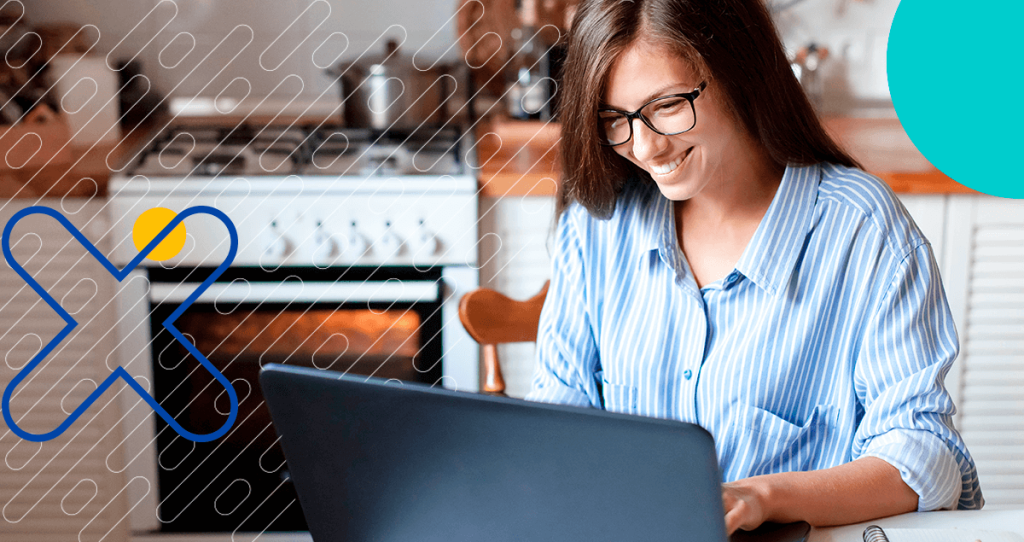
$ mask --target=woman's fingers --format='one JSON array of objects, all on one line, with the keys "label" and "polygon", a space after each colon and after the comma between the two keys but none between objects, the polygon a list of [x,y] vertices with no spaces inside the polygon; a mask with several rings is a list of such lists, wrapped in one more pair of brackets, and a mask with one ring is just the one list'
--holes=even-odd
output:
[{"label": "woman's fingers", "polygon": [[726,532],[730,535],[740,528],[748,530],[758,527],[763,521],[762,512],[756,501],[755,493],[737,484],[724,484],[722,488],[723,507],[725,511]]},{"label": "woman's fingers", "polygon": [[725,521],[727,534],[731,535],[737,530],[741,528],[750,528],[754,520],[751,513],[751,507],[742,499],[733,497],[730,493],[728,499],[728,503],[725,507]]},{"label": "woman's fingers", "polygon": [[737,530],[742,520],[742,513],[738,505],[742,502],[735,495],[734,490],[724,485],[722,491],[723,506],[725,514],[726,533],[730,535]]},{"label": "woman's fingers", "polygon": [[738,529],[742,522],[742,518],[738,509],[734,508],[730,510],[727,509],[725,520],[727,535],[731,535]]}]

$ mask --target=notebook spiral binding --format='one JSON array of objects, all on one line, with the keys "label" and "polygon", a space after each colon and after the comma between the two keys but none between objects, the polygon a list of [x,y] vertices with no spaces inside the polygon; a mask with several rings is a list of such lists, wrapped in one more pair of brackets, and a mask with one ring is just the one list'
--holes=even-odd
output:
[{"label": "notebook spiral binding", "polygon": [[876,525],[871,525],[866,528],[863,533],[863,542],[889,542],[887,537],[882,528]]}]

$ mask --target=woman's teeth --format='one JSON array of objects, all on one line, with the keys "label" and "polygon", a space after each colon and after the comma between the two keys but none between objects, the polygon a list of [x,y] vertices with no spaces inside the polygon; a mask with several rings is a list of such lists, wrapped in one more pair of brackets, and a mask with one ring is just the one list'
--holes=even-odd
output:
[{"label": "woman's teeth", "polygon": [[686,156],[681,156],[671,162],[667,164],[661,165],[652,165],[651,168],[653,172],[660,175],[664,175],[669,173],[677,168],[681,164],[685,157]]}]

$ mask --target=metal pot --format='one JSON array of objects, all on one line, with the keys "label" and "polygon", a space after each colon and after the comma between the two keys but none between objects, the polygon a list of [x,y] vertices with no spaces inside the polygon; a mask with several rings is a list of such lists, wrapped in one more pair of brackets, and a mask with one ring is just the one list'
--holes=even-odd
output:
[{"label": "metal pot", "polygon": [[398,43],[392,40],[387,42],[385,54],[382,56],[339,65],[325,70],[332,77],[339,78],[346,126],[384,130],[415,130],[422,127],[435,127],[444,123],[447,117],[446,103],[454,90],[454,78],[442,67],[420,69],[414,66],[412,60],[400,54]]}]

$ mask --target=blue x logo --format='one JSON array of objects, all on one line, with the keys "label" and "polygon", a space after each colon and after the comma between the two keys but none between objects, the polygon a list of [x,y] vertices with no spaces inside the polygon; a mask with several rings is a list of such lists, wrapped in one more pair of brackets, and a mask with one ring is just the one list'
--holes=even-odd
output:
[{"label": "blue x logo", "polygon": [[[191,441],[208,442],[223,436],[234,423],[238,412],[238,397],[230,383],[209,361],[173,324],[176,320],[224,271],[233,261],[237,251],[238,239],[236,229],[226,214],[210,206],[191,207],[176,215],[138,255],[122,269],[118,269],[62,214],[48,207],[34,206],[18,211],[5,226],[2,236],[2,251],[8,263],[43,300],[67,322],[60,332],[36,354],[5,388],[0,405],[6,423],[14,433],[26,440],[40,442],[50,440],[62,434],[118,379],[122,379],[138,394],[181,436]],[[230,402],[230,415],[222,427],[209,434],[195,434],[182,427],[122,366],[118,366],[59,426],[49,432],[37,434],[23,430],[17,425],[10,411],[10,402],[15,389],[78,324],[14,258],[10,246],[10,238],[13,228],[21,219],[34,214],[44,214],[54,218],[120,282],[186,218],[198,214],[208,214],[217,218],[226,226],[230,236],[230,247],[228,256],[216,269],[162,324],[174,336],[227,391]]]}]

